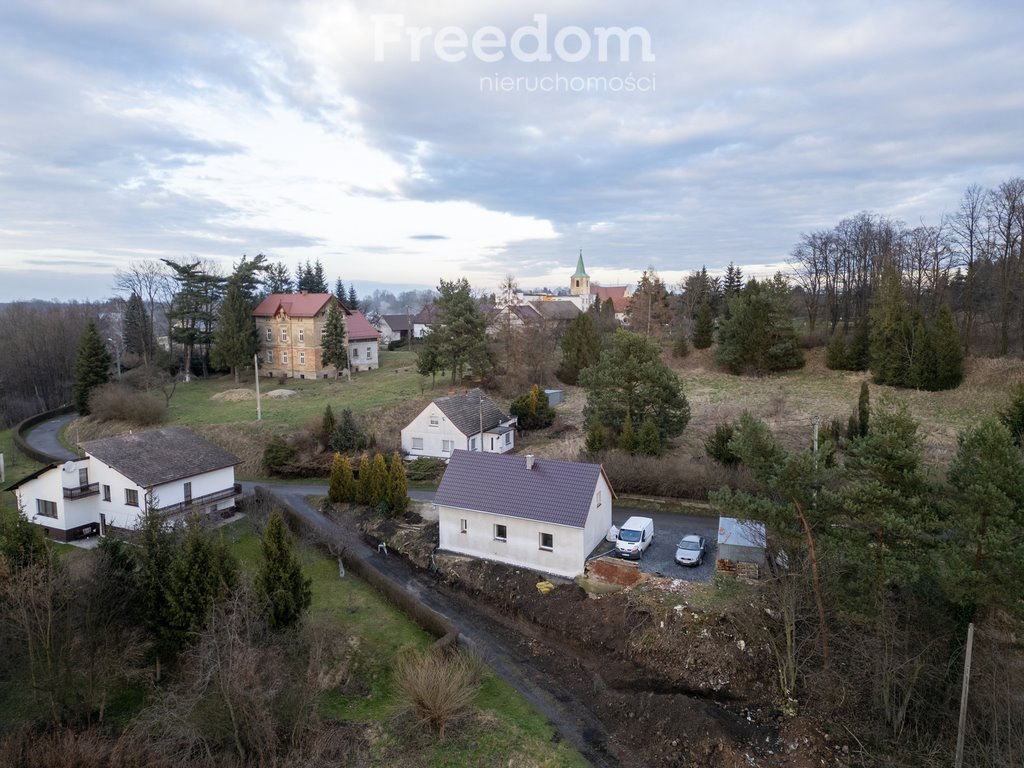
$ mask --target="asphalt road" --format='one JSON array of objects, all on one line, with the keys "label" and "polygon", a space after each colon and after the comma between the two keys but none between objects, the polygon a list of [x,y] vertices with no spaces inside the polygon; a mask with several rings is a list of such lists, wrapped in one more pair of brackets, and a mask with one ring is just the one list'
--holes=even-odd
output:
[{"label": "asphalt road", "polygon": [[[714,573],[715,553],[719,518],[669,512],[642,510],[616,506],[613,515],[613,523],[619,527],[632,515],[648,517],[654,521],[655,531],[654,539],[640,561],[641,570],[656,575],[692,581],[708,581]],[[676,545],[681,538],[689,533],[704,536],[707,542],[707,552],[701,567],[687,567],[676,564],[674,560]],[[614,549],[614,543],[608,542],[608,549]]]},{"label": "asphalt road", "polygon": [[25,437],[27,443],[34,448],[48,454],[58,461],[77,458],[78,454],[65,448],[59,441],[58,436],[63,427],[78,416],[77,411],[41,423],[30,430]]}]

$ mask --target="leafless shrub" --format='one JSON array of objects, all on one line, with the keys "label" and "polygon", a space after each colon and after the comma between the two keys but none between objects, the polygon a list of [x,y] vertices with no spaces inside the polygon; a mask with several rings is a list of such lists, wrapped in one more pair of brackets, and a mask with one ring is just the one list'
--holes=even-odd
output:
[{"label": "leafless shrub", "polygon": [[631,456],[619,451],[609,451],[601,455],[600,459],[615,491],[620,493],[706,500],[709,492],[726,485],[737,489],[754,490],[754,485],[745,469],[724,467],[710,460],[700,460],[685,456],[671,455],[660,457]]},{"label": "leafless shrub", "polygon": [[819,328],[814,331],[801,334],[799,337],[799,343],[802,349],[807,349],[821,348],[827,345],[830,338],[830,334],[827,328]]},{"label": "leafless shrub", "polygon": [[165,757],[155,753],[144,744],[137,744],[114,738],[96,729],[78,731],[65,727],[40,733],[27,729],[12,732],[0,742],[0,765],[22,768],[52,768],[56,766],[74,766],[78,768],[188,768],[188,763],[176,763]]},{"label": "leafless shrub", "polygon": [[112,383],[96,389],[90,396],[89,404],[92,415],[100,421],[122,421],[142,426],[148,426],[163,423],[167,416],[167,405],[159,399],[151,395],[131,389],[121,384]]},{"label": "leafless shrub", "polygon": [[400,659],[395,671],[395,680],[406,705],[418,724],[427,731],[437,734],[438,738],[443,740],[447,729],[465,716],[479,687],[480,672],[479,665],[463,654],[445,654],[430,650],[421,652],[412,652]]}]

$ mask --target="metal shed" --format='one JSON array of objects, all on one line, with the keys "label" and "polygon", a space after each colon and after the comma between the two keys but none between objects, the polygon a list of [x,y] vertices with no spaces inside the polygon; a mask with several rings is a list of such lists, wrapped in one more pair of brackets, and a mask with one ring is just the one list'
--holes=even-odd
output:
[{"label": "metal shed", "polygon": [[764,523],[720,516],[717,546],[717,555],[716,570],[757,579],[765,562],[766,538],[766,529]]}]

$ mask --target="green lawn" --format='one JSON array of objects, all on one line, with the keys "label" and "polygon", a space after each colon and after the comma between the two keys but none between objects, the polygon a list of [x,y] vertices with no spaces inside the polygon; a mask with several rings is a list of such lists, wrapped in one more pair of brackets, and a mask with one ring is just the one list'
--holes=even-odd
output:
[{"label": "green lawn", "polygon": [[2,492],[2,489],[32,473],[43,466],[43,465],[25,456],[16,448],[13,438],[14,428],[0,431],[0,453],[4,455],[5,477],[0,486],[0,508],[14,508],[15,504],[14,493]]},{"label": "green lawn", "polygon": [[[532,709],[513,689],[488,671],[476,699],[477,713],[473,720],[455,731],[442,742],[410,731],[409,723],[397,717],[400,703],[390,675],[397,655],[408,650],[425,648],[435,640],[370,587],[350,574],[339,580],[337,563],[309,546],[301,549],[305,572],[313,581],[312,618],[335,622],[350,638],[350,645],[355,648],[354,671],[364,690],[349,696],[333,690],[322,697],[324,715],[378,725],[380,732],[371,749],[371,765],[391,765],[400,760],[414,766],[586,766],[585,760],[566,742],[552,743],[554,732],[544,717]],[[221,529],[232,549],[249,571],[253,569],[259,555],[259,542],[247,519]]]}]

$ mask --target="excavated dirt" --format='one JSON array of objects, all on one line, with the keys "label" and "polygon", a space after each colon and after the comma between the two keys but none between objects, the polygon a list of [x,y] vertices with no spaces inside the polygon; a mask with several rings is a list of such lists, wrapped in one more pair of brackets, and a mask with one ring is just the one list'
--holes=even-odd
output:
[{"label": "excavated dirt", "polygon": [[571,706],[587,707],[602,727],[583,734],[590,744],[622,766],[720,766],[726,768],[758,766],[804,768],[847,765],[841,746],[831,742],[812,720],[785,717],[777,710],[772,685],[774,670],[768,649],[738,634],[722,613],[705,610],[692,603],[694,590],[715,588],[654,579],[623,590],[595,596],[573,582],[561,582],[545,595],[536,588],[542,577],[533,572],[463,557],[433,554],[437,539],[437,523],[366,521],[363,528],[370,539],[382,540],[440,581],[478,622],[487,623],[494,634],[502,636],[530,661],[540,678],[550,677],[572,696]]}]

